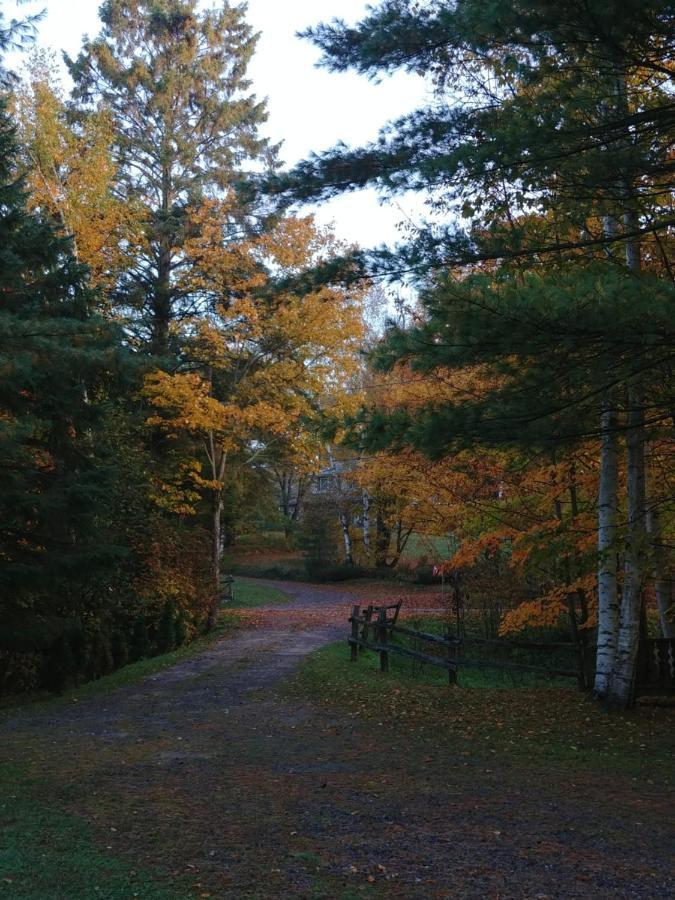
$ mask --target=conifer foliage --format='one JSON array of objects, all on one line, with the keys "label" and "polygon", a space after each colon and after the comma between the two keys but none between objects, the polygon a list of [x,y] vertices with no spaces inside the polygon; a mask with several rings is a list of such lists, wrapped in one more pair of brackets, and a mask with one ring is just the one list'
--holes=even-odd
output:
[{"label": "conifer foliage", "polygon": [[[324,288],[306,297],[285,292],[278,282],[336,254],[338,244],[309,219],[270,218],[264,204],[244,204],[234,187],[248,169],[274,170],[276,151],[258,132],[267,112],[251,93],[246,71],[256,43],[242,7],[224,1],[205,11],[196,0],[107,0],[100,9],[102,28],[68,64],[75,86],[65,98],[48,55],[35,54],[23,83],[16,79],[0,110],[0,515],[0,692],[44,686],[57,690],[154,653],[167,652],[215,625],[221,598],[220,569],[224,524],[236,518],[237,481],[256,459],[279,452],[307,458],[326,405],[341,410],[345,383],[354,369],[361,328],[360,291]],[[0,50],[31,35],[30,20],[5,26],[0,18]]]},{"label": "conifer foliage", "polygon": [[[138,211],[142,233],[135,250],[135,261],[121,275],[116,293],[119,304],[135,311],[139,339],[154,356],[166,357],[177,349],[171,324],[194,312],[198,300],[180,280],[186,266],[180,251],[195,226],[191,216],[205,199],[227,190],[245,163],[270,161],[274,153],[257,131],[266,118],[265,106],[250,94],[246,71],[257,41],[240,7],[224,2],[218,8],[200,12],[196,0],[107,0],[101,8],[102,33],[86,42],[76,60],[66,60],[75,83],[74,104],[84,119],[102,107],[108,110],[114,125],[113,144],[118,165],[115,193]],[[236,234],[242,228],[235,215],[230,226]]]},{"label": "conifer foliage", "polygon": [[0,523],[0,593],[6,641],[12,642],[13,628],[26,628],[38,645],[49,639],[48,620],[83,613],[82,594],[101,592],[101,577],[111,568],[120,549],[110,542],[101,512],[110,498],[115,471],[101,440],[106,402],[124,365],[115,329],[92,312],[92,295],[86,284],[86,272],[74,259],[69,241],[55,231],[49,222],[27,211],[25,186],[15,169],[17,151],[14,127],[4,107],[0,111],[0,325],[2,337],[0,395]]},{"label": "conifer foliage", "polygon": [[412,329],[394,329],[375,355],[376,364],[389,371],[402,363],[444,381],[469,366],[483,367],[483,387],[472,395],[438,396],[408,408],[373,409],[362,418],[364,446],[377,449],[413,447],[437,458],[465,448],[520,448],[560,455],[592,439],[598,440],[597,525],[598,652],[595,691],[599,698],[621,706],[632,703],[644,591],[654,564],[664,565],[663,539],[647,532],[653,515],[673,521],[667,493],[648,478],[656,443],[672,440],[672,226],[672,76],[673,10],[665,0],[551,3],[547,0],[512,2],[383,0],[354,28],[336,20],[306,33],[323,51],[323,64],[334,72],[352,68],[372,78],[402,68],[429,77],[436,90],[430,105],[386,126],[377,141],[357,150],[340,145],[268,180],[267,187],[285,202],[325,198],[371,185],[388,197],[412,189],[426,194],[436,223],[419,227],[404,246],[374,250],[361,259],[376,276],[415,272],[423,291],[423,315]]}]

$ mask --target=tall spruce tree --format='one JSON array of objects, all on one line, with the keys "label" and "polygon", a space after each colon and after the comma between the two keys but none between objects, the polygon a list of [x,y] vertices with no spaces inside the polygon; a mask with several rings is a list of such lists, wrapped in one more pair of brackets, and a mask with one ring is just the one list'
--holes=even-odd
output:
[{"label": "tall spruce tree", "polygon": [[92,296],[86,285],[86,270],[74,260],[69,240],[58,234],[51,223],[27,211],[24,184],[16,169],[15,129],[3,105],[0,110],[0,372],[0,557],[0,593],[5,621],[28,615],[69,616],[81,611],[87,593],[82,586],[94,584],[119,551],[106,540],[103,512],[110,501],[113,467],[98,439],[101,429],[105,399],[119,369],[119,345],[111,325],[92,314]]},{"label": "tall spruce tree", "polygon": [[138,327],[139,337],[152,355],[163,358],[176,351],[171,328],[173,322],[196,311],[200,300],[180,280],[185,263],[181,249],[192,227],[190,213],[204,198],[224,193],[246,165],[271,162],[275,153],[257,131],[266,118],[265,107],[250,94],[246,71],[257,40],[244,18],[245,8],[223,1],[216,9],[199,12],[197,0],[106,0],[100,11],[103,28],[98,38],[87,40],[78,58],[66,60],[75,83],[74,100],[81,115],[102,105],[109,108],[115,127],[114,145],[119,169],[116,194],[137,208],[145,236],[135,250],[135,265],[125,272],[117,287],[117,303],[140,314],[132,317]]},{"label": "tall spruce tree", "polygon": [[[645,428],[647,409],[645,378],[662,375],[670,329],[660,330],[670,297],[650,304],[648,285],[641,286],[643,262],[672,280],[669,240],[673,162],[669,150],[674,122],[670,66],[675,18],[666,0],[600,2],[595,0],[505,2],[385,0],[353,29],[338,21],[307,32],[324,52],[324,65],[333,70],[353,68],[372,77],[401,67],[430,76],[437,90],[435,103],[385,127],[377,143],[353,151],[341,146],[306,161],[290,173],[271,180],[267,187],[287,200],[319,199],[372,184],[389,196],[408,189],[426,191],[436,211],[444,212],[453,224],[421,228],[406,246],[370,253],[370,272],[436,271],[483,264],[518,283],[530,271],[582,272],[588,266],[604,265],[608,282],[599,290],[604,299],[629,295],[633,312],[602,303],[606,329],[594,351],[589,332],[575,335],[585,346],[585,366],[568,372],[566,405],[594,396],[602,446],[599,524],[600,629],[596,694],[622,706],[632,701],[642,592],[646,573]],[[431,408],[417,415],[421,432],[395,422],[379,429],[378,441],[405,438],[416,445],[433,431],[436,445],[450,439],[443,413]],[[620,611],[617,560],[619,454],[616,440],[625,432],[628,462],[625,568]],[[445,279],[439,290],[428,292],[431,321],[447,326],[421,354],[442,364],[454,335],[437,306],[451,302],[454,291]],[[660,350],[635,345],[605,366],[617,339],[616,326],[635,327],[635,311],[649,334],[651,315]],[[531,326],[500,310],[507,344],[501,359],[512,353],[531,360],[543,346],[536,339],[524,354],[522,336],[535,337]],[[558,387],[536,377],[529,383],[535,408],[549,400],[548,429],[563,431]],[[575,334],[575,303],[565,326],[553,300],[552,319],[537,326],[556,328],[563,343]],[[486,416],[465,409],[464,433],[484,433]],[[513,422],[523,421],[522,395],[528,381],[521,379]],[[409,342],[394,338],[399,354],[414,352]],[[617,291],[615,273],[626,281]]]}]

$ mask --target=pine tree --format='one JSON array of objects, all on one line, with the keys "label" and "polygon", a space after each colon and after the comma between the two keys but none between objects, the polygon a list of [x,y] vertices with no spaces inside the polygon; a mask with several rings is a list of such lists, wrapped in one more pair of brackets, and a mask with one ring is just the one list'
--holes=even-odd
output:
[{"label": "pine tree", "polygon": [[24,184],[15,167],[17,150],[13,125],[4,108],[0,110],[0,336],[0,557],[0,592],[7,617],[26,613],[68,615],[81,609],[83,584],[93,585],[121,550],[105,540],[105,513],[114,479],[114,464],[99,441],[106,402],[125,360],[114,328],[92,313],[93,297],[86,284],[86,270],[74,260],[69,240],[59,235],[50,223],[27,211]]},{"label": "pine tree", "polygon": [[[372,252],[366,260],[372,273],[452,271],[455,278],[465,275],[467,266],[477,266],[497,277],[492,301],[500,291],[500,276],[518,285],[533,271],[551,273],[544,294],[554,300],[556,273],[577,273],[581,284],[586,268],[593,263],[603,298],[629,296],[628,306],[603,303],[599,324],[571,303],[568,311],[552,308],[550,321],[537,316],[519,289],[507,291],[513,309],[488,302],[484,311],[499,315],[501,362],[511,380],[477,406],[420,410],[412,423],[404,413],[372,423],[372,440],[411,443],[437,453],[458,435],[491,441],[520,424],[523,437],[549,441],[592,428],[603,437],[599,558],[600,609],[606,617],[596,694],[622,706],[632,701],[641,593],[645,576],[645,450],[649,392],[664,370],[672,328],[661,331],[669,299],[651,302],[642,264],[673,278],[668,251],[672,192],[670,58],[674,20],[672,6],[664,0],[607,2],[574,0],[561,6],[546,0],[511,2],[385,0],[353,29],[338,21],[307,32],[324,52],[324,65],[334,70],[353,68],[372,77],[401,67],[431,77],[437,91],[434,103],[386,127],[376,143],[353,151],[341,145],[268,182],[268,188],[287,201],[323,198],[371,185],[388,197],[410,189],[427,192],[434,209],[463,224],[426,226],[404,247]],[[390,344],[394,358],[421,357],[423,365],[441,365],[461,339],[446,320],[458,311],[438,311],[458,293],[449,278],[434,292],[435,276],[429,276],[427,305],[432,326],[408,339],[395,334]],[[621,615],[617,616],[617,433],[625,431],[629,470],[625,573]],[[533,320],[563,347],[573,340],[588,342],[565,360],[532,331]],[[561,384],[544,374],[549,358],[563,366]],[[510,369],[509,358],[528,361],[518,379]],[[459,317],[478,332],[479,315],[465,312]],[[637,321],[650,337],[633,341]],[[480,342],[470,340],[477,359],[481,358]]]},{"label": "pine tree", "polygon": [[[116,186],[117,196],[140,209],[144,234],[136,250],[136,262],[122,277],[117,287],[117,303],[139,313],[135,318],[139,337],[154,356],[165,357],[177,348],[171,336],[173,322],[199,309],[200,297],[181,281],[185,264],[181,249],[192,229],[191,214],[205,198],[226,193],[245,165],[270,162],[275,152],[257,132],[266,117],[265,108],[250,94],[245,72],[258,40],[244,20],[244,9],[224,1],[218,9],[199,12],[197,0],[108,0],[101,6],[102,31],[97,38],[87,41],[76,60],[66,59],[75,84],[74,101],[81,116],[102,106],[109,109],[114,125],[114,146],[119,169]],[[241,219],[231,222],[232,230],[241,231]]]}]

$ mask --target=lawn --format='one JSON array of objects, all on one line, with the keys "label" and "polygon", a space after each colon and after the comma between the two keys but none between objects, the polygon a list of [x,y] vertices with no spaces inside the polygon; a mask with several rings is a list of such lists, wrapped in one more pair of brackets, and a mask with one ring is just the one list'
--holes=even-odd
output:
[{"label": "lawn", "polygon": [[[184,665],[125,690],[108,690],[147,671],[134,667],[45,705],[10,713],[0,777],[0,898],[187,900],[187,896],[220,898],[296,896],[325,900],[360,897],[519,896],[526,882],[531,896],[668,896],[668,785],[673,777],[672,710],[646,707],[611,717],[571,688],[497,684],[485,675],[483,685],[449,687],[436,669],[413,673],[406,661],[392,658],[389,676],[379,673],[376,656],[367,652],[353,665],[344,639],[310,654],[289,679],[290,663],[307,639],[289,631],[282,642],[273,624],[265,645],[264,622],[257,634],[248,631]],[[279,601],[279,592],[244,582],[247,603]],[[222,629],[251,612],[232,610],[223,613]],[[106,696],[85,696],[104,689]],[[430,629],[435,621],[419,618]]]},{"label": "lawn", "polygon": [[287,603],[291,598],[287,593],[279,589],[237,578],[234,584],[234,600],[226,603],[224,608],[233,610],[242,609],[250,609]]},{"label": "lawn", "polygon": [[284,695],[342,709],[348,716],[392,726],[418,736],[425,733],[458,746],[458,753],[471,753],[478,748],[525,763],[556,760],[575,769],[645,777],[658,771],[659,780],[669,784],[675,782],[675,763],[672,740],[675,707],[664,708],[647,702],[628,712],[610,714],[601,709],[569,682],[567,686],[525,674],[517,683],[497,672],[469,670],[460,673],[458,686],[450,687],[444,670],[429,666],[414,672],[412,662],[390,653],[390,672],[384,676],[379,670],[378,654],[365,651],[353,664],[345,641],[336,642],[319,650],[305,660],[294,678],[283,689]]},{"label": "lawn", "polygon": [[401,558],[403,562],[415,562],[425,556],[430,564],[436,564],[445,561],[451,557],[456,549],[456,543],[452,536],[440,536],[426,535],[415,532],[409,538]]},{"label": "lawn", "polygon": [[162,885],[142,869],[115,856],[102,846],[92,827],[81,819],[65,812],[45,797],[46,786],[27,775],[20,767],[3,764],[0,769],[0,896],[28,900],[72,900],[76,898],[104,898],[108,900],[130,900],[135,897],[144,900],[186,900],[194,894],[177,886]]}]

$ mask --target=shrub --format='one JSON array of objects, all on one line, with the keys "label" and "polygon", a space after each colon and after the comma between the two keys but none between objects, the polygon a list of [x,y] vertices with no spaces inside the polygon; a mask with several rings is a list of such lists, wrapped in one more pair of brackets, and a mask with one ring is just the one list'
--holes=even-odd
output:
[{"label": "shrub", "polygon": [[113,657],[110,637],[104,631],[96,630],[90,637],[87,667],[87,673],[88,677],[94,679],[99,678],[113,671],[114,667],[114,661]]},{"label": "shrub", "polygon": [[132,634],[131,647],[131,656],[134,661],[150,656],[150,642],[147,625],[144,617],[138,617],[134,623]]},{"label": "shrub", "polygon": [[176,616],[174,603],[168,600],[164,605],[157,633],[157,645],[160,652],[164,653],[169,652],[175,648],[177,642],[176,637]]},{"label": "shrub", "polygon": [[46,654],[42,672],[42,684],[46,689],[55,693],[61,693],[69,682],[73,679],[77,669],[75,660],[68,634],[62,633],[53,643]]},{"label": "shrub", "polygon": [[113,662],[116,669],[125,666],[130,660],[130,655],[129,648],[126,636],[122,631],[117,630],[112,633],[111,647]]},{"label": "shrub", "polygon": [[181,610],[176,618],[175,627],[175,647],[182,647],[188,640],[188,630],[186,618],[184,612]]}]

